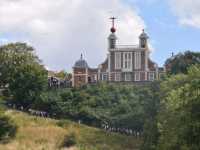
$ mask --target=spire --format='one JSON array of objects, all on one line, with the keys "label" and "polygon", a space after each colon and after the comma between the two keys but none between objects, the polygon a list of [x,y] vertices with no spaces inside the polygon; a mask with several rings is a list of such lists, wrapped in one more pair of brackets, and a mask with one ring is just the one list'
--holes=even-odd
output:
[{"label": "spire", "polygon": [[118,19],[114,17],[109,18],[112,20],[112,27],[116,26],[115,25],[115,19]]},{"label": "spire", "polygon": [[109,49],[112,49],[116,47],[116,42],[117,38],[115,34],[114,33],[116,32],[115,25],[115,19],[117,18],[114,17],[109,18],[112,20],[112,25],[111,30],[110,28],[111,33],[108,38],[109,45]]},{"label": "spire", "polygon": [[83,60],[83,54],[81,52],[81,58],[79,59]]},{"label": "spire", "polygon": [[81,52],[81,56],[80,59],[75,62],[74,67],[75,68],[88,68],[88,64],[87,64],[86,60],[83,59],[83,55]]},{"label": "spire", "polygon": [[115,20],[118,18],[113,17],[109,18],[113,21],[112,22],[111,32],[114,33],[116,32],[115,25]]}]

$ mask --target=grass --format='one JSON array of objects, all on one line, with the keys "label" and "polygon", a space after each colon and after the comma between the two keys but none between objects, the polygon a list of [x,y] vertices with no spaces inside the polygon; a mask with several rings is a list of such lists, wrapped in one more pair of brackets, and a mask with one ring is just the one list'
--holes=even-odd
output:
[{"label": "grass", "polygon": [[[130,136],[126,136],[115,133],[108,133],[102,130],[95,128],[89,127],[85,125],[80,125],[74,122],[67,120],[60,120],[46,119],[28,115],[28,114],[16,111],[10,110],[6,110],[5,115],[9,117],[14,121],[18,128],[15,138],[8,143],[4,144],[0,144],[0,150],[139,150],[139,146],[141,142],[141,140]],[[70,142],[76,144],[69,148],[61,146],[67,142],[69,142],[66,137],[72,137]]]}]

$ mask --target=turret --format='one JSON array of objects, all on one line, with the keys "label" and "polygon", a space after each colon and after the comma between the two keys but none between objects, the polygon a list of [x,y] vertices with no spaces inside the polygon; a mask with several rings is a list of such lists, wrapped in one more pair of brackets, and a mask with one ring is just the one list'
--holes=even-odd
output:
[{"label": "turret", "polygon": [[115,34],[116,30],[114,22],[116,18],[113,17],[109,19],[113,20],[112,21],[112,25],[111,30],[110,28],[111,33],[108,38],[108,41],[109,49],[113,49],[116,48],[116,42],[117,38]]},{"label": "turret", "polygon": [[146,34],[143,28],[143,31],[141,35],[139,36],[139,40],[140,46],[139,44],[140,48],[144,48],[148,49],[148,42],[149,36],[148,38],[147,32]]}]

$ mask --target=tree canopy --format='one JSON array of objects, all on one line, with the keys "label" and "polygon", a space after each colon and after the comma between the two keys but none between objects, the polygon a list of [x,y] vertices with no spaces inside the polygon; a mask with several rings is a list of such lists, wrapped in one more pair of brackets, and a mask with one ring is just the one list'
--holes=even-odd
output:
[{"label": "tree canopy", "polygon": [[14,100],[21,105],[27,106],[32,103],[30,102],[36,100],[45,87],[47,80],[47,72],[39,59],[35,53],[35,49],[31,47],[24,43],[10,43],[12,44],[5,45],[0,47],[0,81],[1,87],[5,88],[10,91],[10,93]]},{"label": "tree canopy", "polygon": [[188,74],[181,74],[171,77],[162,83],[161,93],[163,93],[162,100],[161,98],[162,104],[160,108],[158,126],[159,124],[159,131],[161,135],[159,141],[158,149],[167,150],[169,149],[174,150],[180,149],[181,150],[198,150],[200,147],[200,142],[199,144],[200,138],[200,65],[196,65],[188,69]]},{"label": "tree canopy", "polygon": [[187,73],[188,68],[192,65],[196,64],[200,64],[200,54],[199,52],[195,52],[187,51],[186,52],[177,54],[178,55],[173,56],[170,58],[166,60],[165,65],[168,73],[170,74]]}]

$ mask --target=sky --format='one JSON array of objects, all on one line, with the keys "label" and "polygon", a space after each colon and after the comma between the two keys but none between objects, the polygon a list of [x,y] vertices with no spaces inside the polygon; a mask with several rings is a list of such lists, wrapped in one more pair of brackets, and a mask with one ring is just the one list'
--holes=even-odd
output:
[{"label": "sky", "polygon": [[84,59],[86,59],[90,67],[96,67],[105,60],[108,52],[107,49],[107,38],[110,33],[111,21],[108,19],[112,16],[117,16],[116,26],[117,30],[118,44],[133,45],[138,44],[138,37],[144,28],[150,37],[151,57],[158,65],[162,66],[167,58],[171,56],[172,52],[175,54],[189,50],[200,52],[200,0],[55,0],[0,0],[0,45],[12,42],[25,42],[34,47],[37,53],[45,66],[51,70],[62,70],[71,71],[75,61],[79,59],[82,52]]}]

